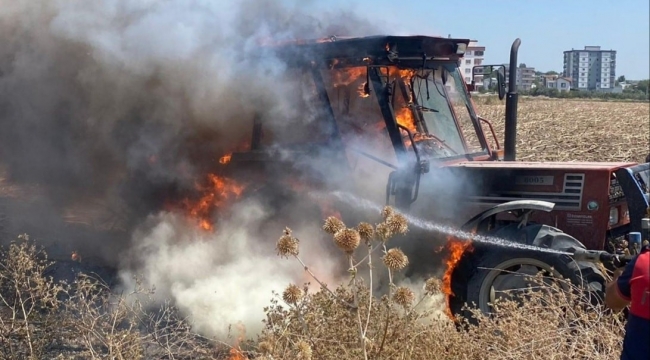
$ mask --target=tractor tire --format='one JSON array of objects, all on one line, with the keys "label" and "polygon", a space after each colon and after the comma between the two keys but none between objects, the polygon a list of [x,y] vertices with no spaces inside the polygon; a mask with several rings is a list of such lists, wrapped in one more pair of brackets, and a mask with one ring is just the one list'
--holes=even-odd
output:
[{"label": "tractor tire", "polygon": [[[490,305],[503,291],[525,288],[532,281],[523,281],[521,274],[531,277],[540,271],[555,278],[562,278],[568,280],[575,286],[583,290],[583,295],[588,297],[593,304],[601,303],[604,297],[606,277],[599,265],[589,262],[577,262],[567,255],[563,254],[529,250],[502,248],[480,246],[475,253],[467,257],[459,270],[460,274],[455,278],[451,288],[461,296],[450,299],[450,309],[454,315],[460,315],[465,318],[471,323],[476,323],[476,320],[469,311],[461,310],[464,304],[477,308],[485,315],[491,315],[493,311]],[[580,242],[557,229],[544,225],[530,225],[536,238],[528,244],[563,251],[571,246],[583,247]],[[518,235],[531,230],[523,229],[517,231]]]}]

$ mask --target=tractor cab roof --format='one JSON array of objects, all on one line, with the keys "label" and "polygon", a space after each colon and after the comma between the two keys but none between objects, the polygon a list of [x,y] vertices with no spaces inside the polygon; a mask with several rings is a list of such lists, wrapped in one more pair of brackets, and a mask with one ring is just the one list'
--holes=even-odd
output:
[{"label": "tractor cab roof", "polygon": [[427,36],[401,36],[377,35],[365,37],[332,37],[324,39],[302,40],[282,43],[271,46],[276,56],[283,60],[290,66],[304,66],[314,62],[334,67],[342,67],[376,65],[396,65],[421,67],[425,60],[444,60],[458,61],[464,54],[470,41],[469,39],[457,39]]}]

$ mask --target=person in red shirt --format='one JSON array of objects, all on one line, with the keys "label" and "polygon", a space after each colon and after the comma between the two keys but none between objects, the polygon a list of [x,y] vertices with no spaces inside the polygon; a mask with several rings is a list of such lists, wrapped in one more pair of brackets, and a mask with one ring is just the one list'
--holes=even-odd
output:
[{"label": "person in red shirt", "polygon": [[632,259],[624,268],[615,272],[613,280],[606,286],[605,304],[614,311],[620,311],[629,305],[629,312],[620,360],[650,360],[650,246],[644,246],[639,254]]}]

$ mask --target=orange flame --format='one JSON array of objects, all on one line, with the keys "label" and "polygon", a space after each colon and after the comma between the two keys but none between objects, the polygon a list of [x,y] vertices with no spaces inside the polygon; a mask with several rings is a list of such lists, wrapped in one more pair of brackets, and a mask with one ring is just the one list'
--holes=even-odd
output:
[{"label": "orange flame", "polygon": [[213,174],[209,174],[207,179],[208,185],[197,185],[197,189],[203,194],[197,201],[193,202],[188,199],[183,200],[183,204],[191,217],[197,220],[199,226],[206,231],[211,231],[215,229],[211,221],[211,217],[215,209],[224,205],[227,201],[238,198],[246,187],[230,179],[218,176]]},{"label": "orange flame", "polygon": [[410,108],[406,107],[403,107],[396,111],[395,116],[398,124],[403,126],[409,129],[412,133],[416,133],[417,129],[413,114]]},{"label": "orange flame", "polygon": [[[405,106],[396,111],[396,119],[399,125],[401,125],[409,129],[413,134],[418,132],[415,119],[412,111],[409,107]],[[401,69],[397,71],[398,75],[408,87],[410,83],[411,78],[415,75],[416,71],[408,69]],[[410,97],[410,91],[409,93],[409,99],[406,99],[407,102],[412,103],[412,99]]]},{"label": "orange flame", "polygon": [[237,324],[237,329],[238,327],[239,334],[234,345],[229,352],[229,356],[227,360],[249,360],[249,358],[242,353],[241,349],[239,344],[244,340],[245,334],[245,327],[241,324]]},{"label": "orange flame", "polygon": [[232,157],[232,153],[230,153],[228,154],[223,156],[219,159],[219,163],[222,164],[228,164],[230,161]]},{"label": "orange flame", "polygon": [[235,348],[231,348],[229,354],[228,360],[248,360],[248,357],[241,353],[241,351]]},{"label": "orange flame", "polygon": [[332,82],[337,86],[345,86],[349,85],[362,78],[366,77],[366,67],[351,67],[353,68],[338,69],[332,72]]},{"label": "orange flame", "polygon": [[447,314],[453,321],[455,317],[451,314],[450,307],[450,298],[455,295],[452,290],[452,275],[459,263],[464,253],[473,251],[473,247],[471,241],[467,240],[460,240],[452,236],[448,236],[446,247],[449,251],[449,255],[445,261],[447,267],[444,275],[443,276],[443,280],[441,288],[442,292],[446,295],[447,309]]}]

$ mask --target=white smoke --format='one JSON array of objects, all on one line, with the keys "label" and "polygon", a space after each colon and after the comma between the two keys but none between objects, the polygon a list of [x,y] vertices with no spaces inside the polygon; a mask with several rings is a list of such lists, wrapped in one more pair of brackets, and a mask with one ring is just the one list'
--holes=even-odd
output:
[{"label": "white smoke", "polygon": [[[280,292],[288,285],[292,283],[300,286],[309,281],[296,259],[282,259],[276,255],[275,240],[282,234],[268,234],[262,237],[255,230],[268,210],[253,202],[242,202],[235,206],[229,216],[232,220],[223,223],[215,233],[208,233],[197,228],[184,217],[171,213],[162,213],[149,219],[148,224],[134,235],[134,246],[126,256],[139,264],[136,271],[122,271],[121,276],[125,287],[132,288],[134,276],[142,278],[144,287],[156,287],[155,297],[161,301],[169,299],[182,311],[190,316],[196,331],[206,335],[224,339],[231,324],[243,323],[249,336],[260,332],[264,317],[263,308],[269,304],[273,291]],[[336,263],[324,254],[328,253],[324,243],[318,241],[318,223],[311,227],[302,227],[294,234],[312,234],[311,238],[301,238],[301,259],[307,262],[314,271],[327,277],[336,272]]]}]

